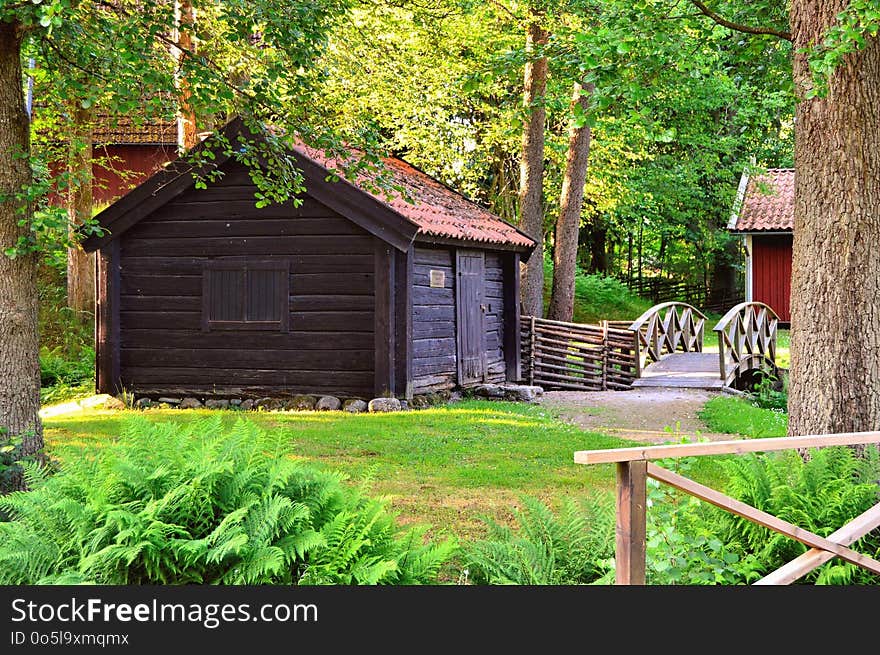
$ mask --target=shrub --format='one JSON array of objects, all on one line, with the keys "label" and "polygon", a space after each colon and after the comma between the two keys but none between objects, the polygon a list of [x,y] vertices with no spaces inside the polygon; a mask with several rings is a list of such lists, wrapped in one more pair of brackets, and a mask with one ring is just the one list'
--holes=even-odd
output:
[{"label": "shrub", "polygon": [[787,411],[788,389],[788,374],[781,374],[781,378],[768,369],[762,369],[756,372],[757,380],[750,395],[753,404],[763,409]]},{"label": "shrub", "polygon": [[[723,541],[718,536],[723,532],[721,510],[701,502],[692,496],[676,492],[670,487],[649,478],[648,483],[646,541],[646,579],[649,584],[682,585],[740,584],[755,576],[754,569],[759,565],[754,557],[746,553],[737,540]],[[685,458],[659,463],[664,467],[686,475],[696,458]]]},{"label": "shrub", "polygon": [[10,437],[6,428],[0,427],[0,494],[5,494],[13,489],[22,472],[21,465],[18,463],[21,458],[21,437]]},{"label": "shrub", "polygon": [[[807,550],[804,545],[745,519],[723,511],[649,479],[647,523],[647,581],[651,584],[744,584],[754,582]],[[880,463],[876,448],[868,450],[861,457],[851,448],[817,449],[806,462],[795,452],[764,455],[743,455],[723,460],[729,478],[727,493],[746,503],[822,536],[827,536],[878,502]],[[834,560],[806,576],[803,581],[825,584],[877,583],[872,574],[846,562]],[[855,544],[854,549],[875,557],[880,553],[880,535],[876,531]],[[693,462],[686,458],[660,464],[685,473]]]},{"label": "shrub", "polygon": [[472,543],[465,548],[464,559],[471,579],[478,584],[563,585],[591,583],[600,578],[607,570],[614,551],[614,509],[608,504],[597,501],[582,507],[570,500],[565,500],[560,511],[557,515],[538,499],[526,496],[522,498],[523,509],[514,512],[518,527],[516,531],[487,518],[489,538]]},{"label": "shrub", "polygon": [[[740,456],[725,462],[729,477],[729,491],[731,495],[753,506],[822,536],[827,536],[880,501],[880,458],[876,447],[867,447],[861,455],[848,446],[813,450],[806,461],[794,451],[780,454]],[[800,543],[741,518],[724,513],[723,527],[726,538],[739,543],[745,551],[753,553],[763,565],[761,571],[766,574],[805,552],[806,547]],[[805,580],[821,584],[876,583],[876,578],[870,573],[851,564],[838,560],[833,560],[807,576]],[[880,535],[875,531],[852,545],[854,549],[874,557],[880,556]]]},{"label": "shrub", "polygon": [[453,542],[423,543],[424,529],[401,532],[383,499],[372,499],[343,483],[343,474],[320,470],[292,456],[285,436],[266,432],[241,418],[224,434],[220,417],[215,416],[183,426],[172,423],[153,424],[140,417],[126,422],[119,440],[96,452],[67,457],[59,473],[50,476],[34,465],[24,464],[31,491],[13,493],[0,500],[0,507],[13,519],[0,525],[0,584],[69,583],[130,584],[220,583],[225,584],[415,584],[435,581],[440,567],[455,551]]},{"label": "shrub", "polygon": [[[575,280],[574,322],[585,323],[596,323],[602,320],[633,320],[652,306],[651,302],[632,293],[623,282],[615,278],[596,274],[588,274],[578,267]],[[545,306],[549,305],[550,291],[552,287],[552,261],[546,258],[544,263],[545,281]]]},{"label": "shrub", "polygon": [[91,346],[82,345],[71,350],[66,350],[60,347],[50,349],[43,347],[40,353],[41,381],[41,403],[45,404],[54,402],[58,402],[92,394],[94,390],[95,351]]},{"label": "shrub", "polygon": [[73,384],[92,380],[94,375],[95,353],[91,347],[83,346],[75,357],[69,357],[59,348],[50,349],[43,348],[40,353],[41,383],[44,387],[59,384]]}]

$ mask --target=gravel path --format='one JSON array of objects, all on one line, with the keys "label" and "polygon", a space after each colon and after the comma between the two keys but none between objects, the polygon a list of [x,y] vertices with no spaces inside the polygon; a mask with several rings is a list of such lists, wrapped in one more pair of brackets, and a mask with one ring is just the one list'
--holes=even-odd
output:
[{"label": "gravel path", "polygon": [[713,441],[734,439],[734,435],[709,432],[697,414],[707,400],[718,395],[717,392],[689,389],[640,389],[642,390],[594,392],[558,391],[545,392],[539,402],[564,420],[587,430],[602,432],[634,441],[658,443],[677,441],[686,436],[691,440],[706,438]]}]

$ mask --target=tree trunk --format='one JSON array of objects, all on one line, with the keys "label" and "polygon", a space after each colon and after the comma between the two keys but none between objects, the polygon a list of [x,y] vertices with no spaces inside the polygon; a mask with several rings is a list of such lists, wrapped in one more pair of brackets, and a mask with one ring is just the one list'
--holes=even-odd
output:
[{"label": "tree trunk", "polygon": [[[588,170],[591,136],[591,128],[586,124],[579,126],[573,122],[571,127],[565,171],[560,196],[560,211],[555,230],[554,245],[554,266],[552,291],[548,316],[551,320],[570,322],[573,317],[578,238],[586,179]],[[592,93],[594,88],[592,84],[583,85],[575,83],[572,108],[580,107],[584,114],[589,113]]]},{"label": "tree trunk", "polygon": [[589,272],[594,274],[607,275],[609,268],[609,255],[613,250],[613,246],[609,246],[607,239],[607,227],[605,223],[596,218],[590,232],[590,239],[589,243],[590,253],[590,263]]},{"label": "tree trunk", "polygon": [[[525,315],[543,316],[543,290],[544,282],[543,259],[543,180],[545,112],[544,99],[546,88],[548,60],[542,56],[525,62],[523,103],[526,110],[526,118],[523,131],[520,171],[520,225],[523,231],[536,240],[537,244],[527,263],[523,265],[521,285],[522,310]],[[550,35],[533,21],[527,29],[526,47],[527,53],[533,53],[535,48],[545,46]]]},{"label": "tree trunk", "polygon": [[[874,36],[861,51],[848,55],[831,79],[827,98],[803,99],[811,77],[805,55],[794,55],[794,79],[799,98],[796,114],[795,167],[795,213],[791,297],[792,332],[789,435],[875,430],[880,426],[880,251],[880,94],[880,40]],[[795,53],[820,40],[835,16],[849,4],[846,0],[793,0],[791,14]]]},{"label": "tree trunk", "polygon": [[180,47],[175,49],[176,63],[178,68],[177,81],[179,96],[179,108],[177,121],[178,141],[178,148],[182,152],[191,148],[199,142],[196,119],[191,103],[192,91],[183,71],[183,63],[189,52],[194,54],[196,47],[193,32],[195,25],[195,13],[191,0],[179,0],[175,5],[177,24],[177,42]]},{"label": "tree trunk", "polygon": [[637,276],[640,289],[643,278],[643,227],[644,223],[642,217],[640,219],[638,230],[637,251],[637,268],[638,266]]},{"label": "tree trunk", "polygon": [[581,226],[579,233],[579,246],[578,263],[585,270],[593,274],[607,274],[610,262],[613,256],[613,244],[607,238],[607,226],[600,216],[594,215],[591,220]]},{"label": "tree trunk", "polygon": [[23,196],[32,179],[29,160],[29,120],[25,110],[20,57],[21,27],[18,23],[0,22],[0,426],[11,435],[21,436],[23,456],[41,453],[43,446],[42,427],[38,413],[40,404],[40,374],[38,354],[37,256],[33,253],[10,257],[3,252],[18,245],[20,239],[29,237],[32,214],[32,208]]},{"label": "tree trunk", "polygon": [[68,169],[71,179],[71,184],[68,191],[67,205],[71,243],[67,255],[67,305],[81,318],[85,312],[94,312],[95,274],[95,255],[85,252],[79,244],[75,233],[76,227],[91,219],[93,207],[93,191],[92,152],[93,130],[90,110],[84,109],[78,104],[72,111],[73,121]]},{"label": "tree trunk", "polygon": [[633,240],[632,231],[628,231],[627,260],[627,279],[631,282],[633,274]]},{"label": "tree trunk", "polygon": [[717,303],[730,302],[735,295],[737,288],[738,271],[735,263],[742,258],[739,237],[730,237],[724,245],[723,249],[715,253],[713,260],[711,283],[711,290],[709,298],[711,303]]}]

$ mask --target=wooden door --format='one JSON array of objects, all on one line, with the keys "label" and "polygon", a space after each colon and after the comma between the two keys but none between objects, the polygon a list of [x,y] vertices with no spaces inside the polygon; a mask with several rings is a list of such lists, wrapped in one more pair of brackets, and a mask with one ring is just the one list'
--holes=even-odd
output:
[{"label": "wooden door", "polygon": [[484,274],[485,264],[483,251],[458,250],[456,260],[456,302],[458,361],[458,378],[461,385],[485,380],[486,370],[486,359],[484,313]]}]

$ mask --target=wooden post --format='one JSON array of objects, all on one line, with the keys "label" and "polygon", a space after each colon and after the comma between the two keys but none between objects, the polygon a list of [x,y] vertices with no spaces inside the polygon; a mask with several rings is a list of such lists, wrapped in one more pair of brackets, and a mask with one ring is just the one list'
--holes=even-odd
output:
[{"label": "wooden post", "polygon": [[395,342],[394,364],[395,390],[397,396],[411,399],[413,395],[413,339],[412,335],[413,327],[413,302],[414,250],[411,246],[408,252],[395,252],[394,289],[394,327],[393,331]]},{"label": "wooden post", "polygon": [[374,256],[375,304],[374,335],[375,350],[374,393],[377,397],[388,395],[395,396],[398,391],[395,387],[395,344],[394,335],[395,313],[395,248],[376,239]]},{"label": "wooden post", "polygon": [[606,320],[601,321],[602,333],[602,378],[601,382],[603,391],[607,391],[608,359],[608,353],[609,349],[608,340],[608,321]]},{"label": "wooden post", "polygon": [[641,356],[641,341],[640,330],[633,331],[634,343],[635,365],[635,378],[640,378],[642,373]]},{"label": "wooden post", "polygon": [[646,578],[646,499],[647,461],[630,461],[617,463],[617,499],[616,506],[617,514],[616,537],[616,585],[644,585]]},{"label": "wooden post", "polygon": [[535,349],[536,341],[536,337],[535,328],[536,320],[535,316],[531,316],[530,323],[530,348],[529,355],[530,359],[529,376],[529,385],[534,385],[534,371],[536,359]]},{"label": "wooden post", "polygon": [[120,328],[119,324],[120,284],[120,252],[119,241],[115,240],[100,250],[96,259],[96,312],[95,331],[96,353],[96,392],[116,395],[122,391],[120,360]]},{"label": "wooden post", "polygon": [[522,378],[521,364],[520,287],[520,257],[518,253],[504,255],[503,264],[503,331],[506,378],[508,382],[520,382]]}]

